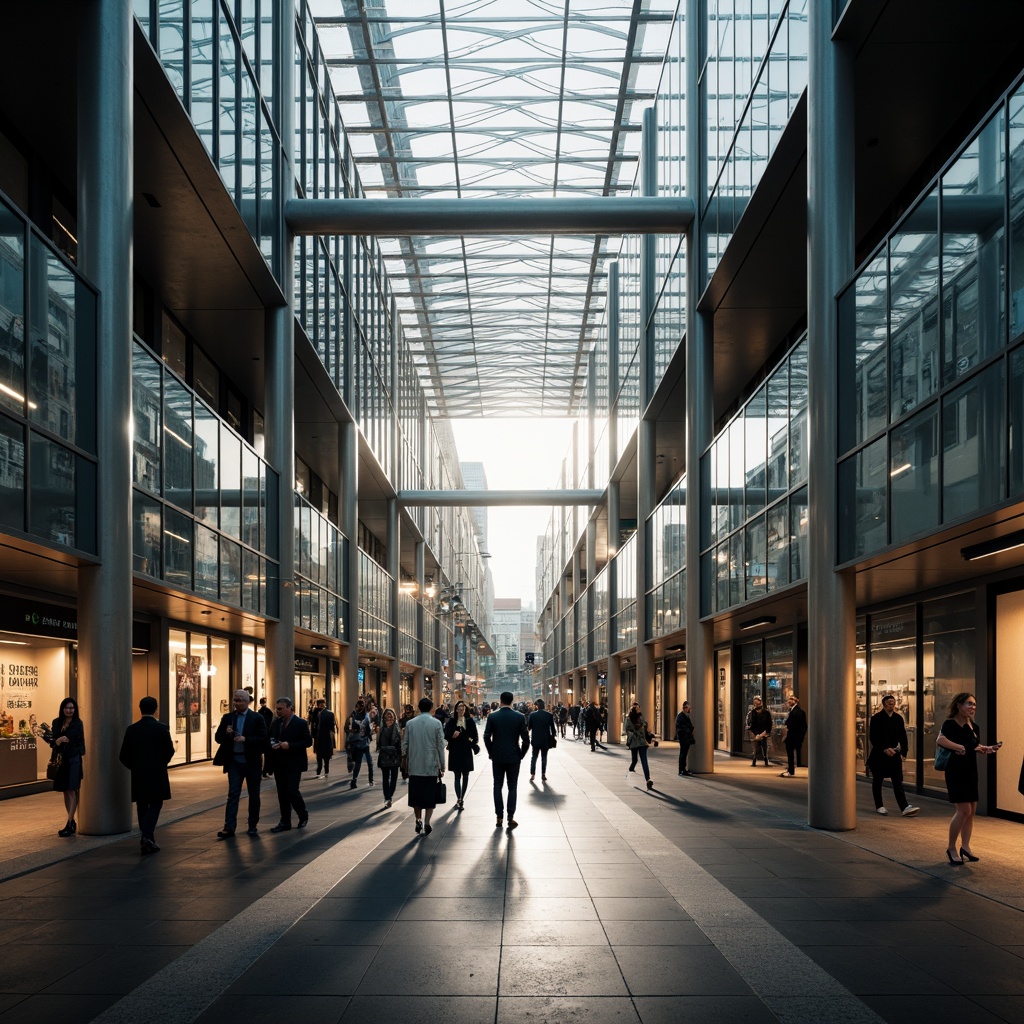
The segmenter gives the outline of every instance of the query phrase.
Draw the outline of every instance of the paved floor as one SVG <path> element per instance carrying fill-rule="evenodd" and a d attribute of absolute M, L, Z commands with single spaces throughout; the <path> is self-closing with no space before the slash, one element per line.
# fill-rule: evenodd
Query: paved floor
<path fill-rule="evenodd" d="M 258 1024 L 286 1019 L 383 1024 L 560 1024 L 564 1022 L 901 1022 L 1024 1022 L 1024 864 L 1020 824 L 981 819 L 974 844 L 981 863 L 953 869 L 942 861 L 949 805 L 926 799 L 917 818 L 874 815 L 868 786 L 859 787 L 860 822 L 857 831 L 832 835 L 805 827 L 806 778 L 782 779 L 743 760 L 719 759 L 714 776 L 679 778 L 674 744 L 651 752 L 656 789 L 647 791 L 619 747 L 591 754 L 586 744 L 567 741 L 552 754 L 547 784 L 521 777 L 517 831 L 495 829 L 487 762 L 474 774 L 464 813 L 441 808 L 431 837 L 416 837 L 401 785 L 394 808 L 383 811 L 379 784 L 350 791 L 346 780 L 305 780 L 311 827 L 273 836 L 273 789 L 265 793 L 263 833 L 218 843 L 225 777 L 207 765 L 175 771 L 159 834 L 160 854 L 141 858 L 136 837 L 58 839 L 59 798 L 49 793 L 0 803 L 0 1023 Z"/>

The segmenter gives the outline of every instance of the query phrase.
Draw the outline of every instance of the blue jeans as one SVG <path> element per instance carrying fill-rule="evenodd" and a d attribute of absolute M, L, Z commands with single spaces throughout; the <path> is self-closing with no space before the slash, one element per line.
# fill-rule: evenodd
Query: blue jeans
<path fill-rule="evenodd" d="M 358 778 L 362 762 L 364 757 L 368 767 L 368 776 L 371 783 L 373 778 L 373 762 L 370 749 L 368 747 L 364 749 L 352 748 L 353 765 L 352 780 L 354 781 Z"/>
<path fill-rule="evenodd" d="M 645 746 L 631 748 L 631 761 L 630 770 L 634 771 L 639 757 L 642 766 L 645 778 L 650 780 L 650 773 L 648 763 L 648 748 Z"/>
<path fill-rule="evenodd" d="M 260 818 L 261 802 L 260 792 L 262 764 L 258 761 L 241 763 L 232 759 L 227 764 L 229 784 L 229 791 L 225 811 L 225 828 L 233 830 L 237 825 L 237 815 L 243 782 L 245 783 L 248 795 L 248 828 L 256 827 Z"/>

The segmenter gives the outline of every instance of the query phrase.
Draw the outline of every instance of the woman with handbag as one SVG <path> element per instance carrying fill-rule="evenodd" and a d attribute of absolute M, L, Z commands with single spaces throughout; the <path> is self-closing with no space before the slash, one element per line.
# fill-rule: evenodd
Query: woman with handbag
<path fill-rule="evenodd" d="M 52 722 L 52 735 L 49 741 L 55 756 L 60 756 L 60 765 L 53 780 L 53 790 L 63 793 L 68 822 L 57 834 L 63 837 L 73 836 L 77 831 L 75 817 L 79 801 L 79 791 L 83 776 L 82 759 L 85 754 L 84 726 L 80 718 L 77 702 L 69 696 L 61 703 L 61 715 Z"/>
<path fill-rule="evenodd" d="M 464 799 L 468 786 L 468 776 L 474 769 L 474 754 L 479 752 L 479 736 L 476 722 L 469 713 L 466 703 L 460 700 L 456 704 L 453 713 L 444 724 L 444 735 L 447 742 L 449 770 L 453 772 L 455 792 L 457 798 L 456 807 L 459 811 L 464 809 Z"/>
<path fill-rule="evenodd" d="M 631 753 L 631 763 L 628 771 L 634 772 L 638 758 L 642 765 L 648 789 L 652 789 L 654 784 L 650 776 L 647 753 L 648 743 L 647 736 L 648 732 L 647 723 L 643 718 L 639 708 L 634 704 L 629 713 L 625 725 L 626 741 Z"/>
<path fill-rule="evenodd" d="M 954 804 L 955 812 L 949 824 L 947 856 L 950 865 L 961 865 L 966 861 L 976 862 L 980 859 L 972 853 L 970 845 L 979 792 L 977 754 L 995 754 L 1001 746 L 1000 742 L 988 746 L 980 744 L 980 735 L 974 720 L 977 709 L 976 697 L 964 691 L 953 698 L 936 742 L 938 747 L 951 751 L 945 770 L 945 778 L 949 801 Z M 957 852 L 958 836 L 960 844 L 958 857 Z"/>
<path fill-rule="evenodd" d="M 398 773 L 401 762 L 402 732 L 393 709 L 388 708 L 383 711 L 382 722 L 377 734 L 377 764 L 381 771 L 385 808 L 390 808 L 397 785 Z"/>

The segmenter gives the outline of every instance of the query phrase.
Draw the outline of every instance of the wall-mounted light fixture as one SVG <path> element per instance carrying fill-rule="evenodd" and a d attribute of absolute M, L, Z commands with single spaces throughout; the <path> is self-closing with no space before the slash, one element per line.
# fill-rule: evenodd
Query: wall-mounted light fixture
<path fill-rule="evenodd" d="M 980 559 L 1001 553 L 1016 548 L 1024 546 L 1024 529 L 1006 535 L 973 545 L 962 548 L 961 555 L 964 560 L 971 561 Z"/>
<path fill-rule="evenodd" d="M 762 615 L 738 624 L 741 630 L 745 630 L 767 625 L 772 625 L 776 623 L 777 619 L 775 615 Z"/>
<path fill-rule="evenodd" d="M 666 653 L 682 653 L 685 649 L 683 645 L 678 644 L 673 646 L 666 648 Z"/>

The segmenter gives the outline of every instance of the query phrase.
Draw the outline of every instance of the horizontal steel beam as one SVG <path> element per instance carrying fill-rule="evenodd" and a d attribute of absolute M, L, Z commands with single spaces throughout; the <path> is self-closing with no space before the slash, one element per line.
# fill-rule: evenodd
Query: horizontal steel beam
<path fill-rule="evenodd" d="M 424 506 L 431 507 L 490 507 L 519 506 L 565 506 L 594 505 L 603 501 L 604 491 L 593 489 L 567 490 L 445 490 L 437 491 L 419 490 L 399 491 L 398 504 L 408 507 Z"/>
<path fill-rule="evenodd" d="M 678 234 L 686 230 L 694 216 L 694 202 L 685 198 L 632 196 L 553 199 L 290 199 L 284 210 L 289 227 L 297 235 L 368 235 L 389 237 L 486 235 L 491 236 L 573 234 L 615 235 L 622 234 Z"/>

